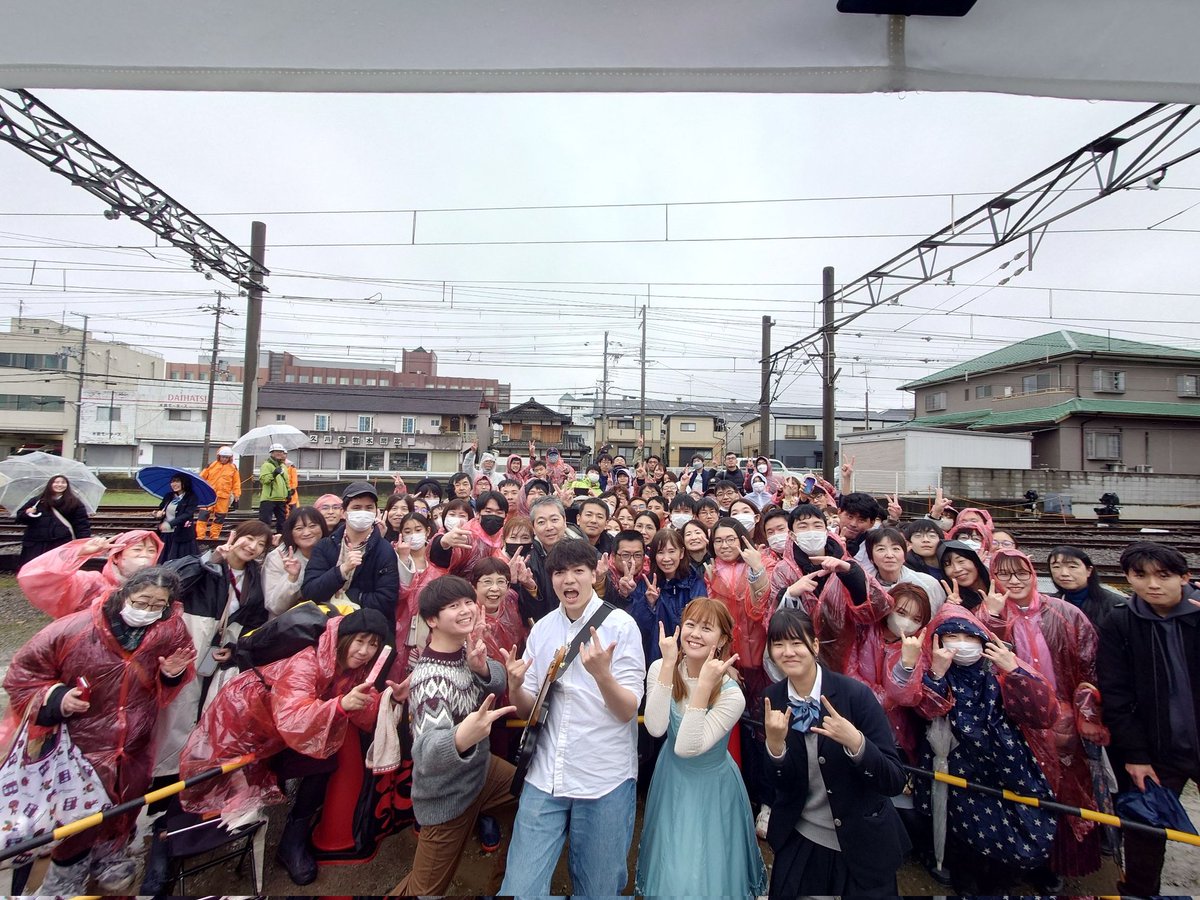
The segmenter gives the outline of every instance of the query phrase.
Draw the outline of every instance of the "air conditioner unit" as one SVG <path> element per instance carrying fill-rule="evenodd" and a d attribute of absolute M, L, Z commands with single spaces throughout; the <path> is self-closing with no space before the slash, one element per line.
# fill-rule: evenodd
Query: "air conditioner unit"
<path fill-rule="evenodd" d="M 1122 463 L 1106 463 L 1106 469 L 1111 472 L 1125 472 L 1127 469 L 1126 465 Z"/>
<path fill-rule="evenodd" d="M 1005 386 L 1003 389 L 1003 396 L 1006 398 L 1012 398 L 1014 391 L 1012 386 Z"/>
<path fill-rule="evenodd" d="M 1134 468 L 1134 472 L 1138 473 L 1147 474 L 1153 473 L 1154 469 L 1153 465 L 1135 465 Z"/>

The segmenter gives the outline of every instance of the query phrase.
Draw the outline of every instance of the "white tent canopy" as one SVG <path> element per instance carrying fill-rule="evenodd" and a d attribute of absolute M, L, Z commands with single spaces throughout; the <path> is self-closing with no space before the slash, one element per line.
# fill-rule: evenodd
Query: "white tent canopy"
<path fill-rule="evenodd" d="M 11 88 L 373 92 L 761 92 L 986 91 L 1089 99 L 1200 102 L 1200 57 L 1194 46 L 1200 31 L 1200 4 L 1183 0 L 980 0 L 965 18 L 903 17 L 839 14 L 834 0 L 361 0 L 344 4 L 320 0 L 105 0 L 0 0 L 4 31 L 0 86 Z"/>

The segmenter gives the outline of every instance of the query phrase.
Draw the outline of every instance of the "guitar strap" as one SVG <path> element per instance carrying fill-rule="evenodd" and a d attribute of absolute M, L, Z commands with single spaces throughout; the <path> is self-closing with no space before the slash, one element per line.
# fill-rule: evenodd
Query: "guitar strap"
<path fill-rule="evenodd" d="M 589 619 L 584 625 L 569 648 L 560 665 L 560 670 L 556 679 L 551 685 L 551 695 L 557 686 L 558 681 L 578 655 L 584 644 L 590 641 L 590 631 L 594 628 L 599 628 L 611 612 L 615 611 L 616 607 L 605 600 L 601 606 Z"/>

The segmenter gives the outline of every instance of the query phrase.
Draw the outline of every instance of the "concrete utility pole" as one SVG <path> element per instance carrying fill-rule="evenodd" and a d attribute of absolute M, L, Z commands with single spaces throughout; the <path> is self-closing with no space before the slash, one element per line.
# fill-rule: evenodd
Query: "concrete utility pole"
<path fill-rule="evenodd" d="M 771 330 L 773 322 L 769 315 L 763 315 L 762 320 L 761 394 L 760 399 L 760 455 L 773 456 L 771 445 L 770 412 L 771 401 L 770 390 L 770 383 L 772 366 L 771 353 Z"/>
<path fill-rule="evenodd" d="M 218 369 L 221 317 L 223 313 L 223 292 L 217 291 L 217 302 L 215 306 L 209 305 L 200 308 L 215 313 L 215 319 L 212 350 L 210 361 L 209 380 L 206 408 L 201 469 L 207 467 L 210 461 L 209 449 L 211 440 L 215 385 Z M 231 309 L 230 314 L 235 313 Z"/>
<path fill-rule="evenodd" d="M 640 413 L 639 434 L 644 441 L 645 437 L 646 397 L 646 354 L 647 340 L 646 317 L 646 306 L 643 306 L 641 317 L 641 374 L 640 397 Z M 646 455 L 650 452 L 647 448 Z"/>
<path fill-rule="evenodd" d="M 84 453 L 80 438 L 82 402 L 87 357 L 88 325 L 89 315 L 82 315 L 83 325 L 79 361 L 77 402 L 75 413 L 74 458 L 79 461 L 84 461 Z M 111 423 L 113 409 L 110 403 L 109 412 L 109 418 Z"/>
<path fill-rule="evenodd" d="M 835 385 L 836 381 L 834 339 L 836 328 L 834 321 L 835 288 L 834 281 L 834 268 L 830 266 L 823 269 L 823 327 L 822 332 L 823 350 L 822 354 L 823 408 L 823 476 L 828 483 L 834 483 L 836 437 L 835 432 Z"/>
<path fill-rule="evenodd" d="M 251 247 L 250 253 L 253 264 L 250 275 L 251 284 L 247 293 L 247 323 L 244 349 L 242 406 L 241 415 L 241 433 L 245 434 L 255 426 L 257 411 L 257 366 L 259 351 L 262 312 L 263 280 L 265 256 L 266 224 L 255 220 L 252 224 Z M 250 483 L 254 469 L 254 460 L 248 453 L 239 457 L 239 473 L 243 485 Z"/>
<path fill-rule="evenodd" d="M 601 427 L 603 434 L 597 438 L 597 457 L 599 454 L 599 450 L 605 446 L 607 435 L 607 402 L 608 380 L 608 352 L 609 332 L 605 330 L 604 334 L 602 387 L 601 396 Z"/>

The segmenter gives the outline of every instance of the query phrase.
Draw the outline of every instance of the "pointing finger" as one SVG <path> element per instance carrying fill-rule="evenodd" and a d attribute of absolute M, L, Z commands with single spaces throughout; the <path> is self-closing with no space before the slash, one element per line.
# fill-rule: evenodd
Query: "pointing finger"
<path fill-rule="evenodd" d="M 840 718 L 840 716 L 829 700 L 827 696 L 822 695 L 821 700 L 827 711 L 831 717 Z"/>

